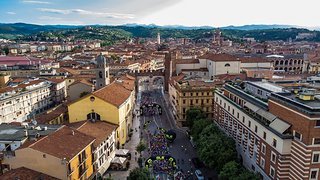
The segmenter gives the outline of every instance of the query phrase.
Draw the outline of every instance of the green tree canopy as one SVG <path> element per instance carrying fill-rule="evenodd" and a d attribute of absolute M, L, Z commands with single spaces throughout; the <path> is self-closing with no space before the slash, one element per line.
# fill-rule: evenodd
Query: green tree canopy
<path fill-rule="evenodd" d="M 191 130 L 191 134 L 195 141 L 199 139 L 200 134 L 203 130 L 204 128 L 205 130 L 205 127 L 209 126 L 212 122 L 206 119 L 201 119 L 199 120 L 195 120 L 194 122 Z"/>
<path fill-rule="evenodd" d="M 186 112 L 186 119 L 188 127 L 191 128 L 193 126 L 194 122 L 194 121 L 205 118 L 205 114 L 204 113 L 201 109 L 197 108 L 190 108 L 192 109 L 188 109 Z"/>
<path fill-rule="evenodd" d="M 138 151 L 141 155 L 141 152 L 145 150 L 147 148 L 145 143 L 142 141 L 140 141 L 138 145 L 136 147 L 136 151 Z"/>
<path fill-rule="evenodd" d="M 233 139 L 225 135 L 216 125 L 212 123 L 210 125 L 203 129 L 199 136 L 200 137 L 198 141 L 197 140 L 198 153 L 200 158 L 208 167 L 217 169 L 219 171 L 223 168 L 224 164 L 225 164 L 230 161 L 236 160 L 237 156 L 236 150 L 235 147 L 235 143 Z"/>
<path fill-rule="evenodd" d="M 129 175 L 127 179 L 130 180 L 151 180 L 150 175 L 148 170 L 143 168 L 136 168 L 132 170 L 131 170 Z"/>

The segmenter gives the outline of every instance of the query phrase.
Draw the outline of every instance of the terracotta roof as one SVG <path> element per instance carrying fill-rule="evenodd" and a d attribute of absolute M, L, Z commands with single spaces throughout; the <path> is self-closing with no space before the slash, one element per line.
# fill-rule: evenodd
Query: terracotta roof
<path fill-rule="evenodd" d="M 271 62 L 267 59 L 258 57 L 243 57 L 239 58 L 242 63 L 254 63 L 265 62 L 269 62 L 269 63 Z"/>
<path fill-rule="evenodd" d="M 21 168 L 13 169 L 7 172 L 0 176 L 0 179 L 3 180 L 58 180 L 58 179 L 53 177 L 46 174 L 41 173 L 37 171 L 32 170 L 25 167 L 19 167 Z"/>
<path fill-rule="evenodd" d="M 182 72 L 186 72 L 187 70 L 187 72 L 191 71 L 204 72 L 208 72 L 208 69 L 206 68 L 199 68 L 197 69 L 181 69 Z"/>
<path fill-rule="evenodd" d="M 54 83 L 61 83 L 65 81 L 65 79 L 61 79 L 52 78 L 48 79 L 48 80 Z"/>
<path fill-rule="evenodd" d="M 122 82 L 117 80 L 115 80 L 115 81 L 107 86 L 96 91 L 92 93 L 94 95 L 104 100 L 105 101 L 118 107 L 126 101 L 130 96 L 132 91 L 129 87 L 131 87 L 131 85 L 130 84 L 126 84 L 123 80 Z"/>
<path fill-rule="evenodd" d="M 93 86 L 93 83 L 90 82 L 86 79 L 78 79 L 71 84 L 72 85 L 74 85 L 80 83 L 90 86 Z"/>
<path fill-rule="evenodd" d="M 18 84 L 20 85 L 13 87 L 11 87 L 7 86 L 9 87 L 0 88 L 0 93 L 8 92 L 9 91 L 18 90 L 20 88 L 22 89 L 29 86 L 36 84 L 38 84 L 45 81 L 46 80 L 32 80 L 34 81 L 29 81 L 29 83 L 27 84 Z"/>
<path fill-rule="evenodd" d="M 43 152 L 62 159 L 65 158 L 69 161 L 70 160 L 83 150 L 95 140 L 94 137 L 92 137 L 78 131 L 66 126 L 63 126 L 63 127 L 59 129 L 55 132 L 31 144 L 29 147 L 38 151 Z"/>
<path fill-rule="evenodd" d="M 116 130 L 118 126 L 107 122 L 105 121 L 98 121 L 94 122 L 88 121 L 84 121 L 84 122 L 81 126 L 77 128 L 77 130 L 85 134 L 93 137 L 96 139 L 94 143 L 94 146 L 97 147 L 105 140 L 110 136 L 112 132 Z"/>
<path fill-rule="evenodd" d="M 214 61 L 240 61 L 238 57 L 228 54 L 223 54 L 225 53 L 219 54 L 207 53 L 209 54 L 206 54 L 200 57 L 200 59 L 208 59 Z"/>
<path fill-rule="evenodd" d="M 199 59 L 178 59 L 174 61 L 176 62 L 174 63 L 179 64 L 192 64 L 199 63 Z"/>
<path fill-rule="evenodd" d="M 50 112 L 46 113 L 41 113 L 43 114 L 38 115 L 35 117 L 38 123 L 43 124 L 49 123 L 49 122 L 55 118 L 60 116 L 62 114 L 67 112 L 67 107 L 64 105 L 62 105 L 58 107 Z"/>

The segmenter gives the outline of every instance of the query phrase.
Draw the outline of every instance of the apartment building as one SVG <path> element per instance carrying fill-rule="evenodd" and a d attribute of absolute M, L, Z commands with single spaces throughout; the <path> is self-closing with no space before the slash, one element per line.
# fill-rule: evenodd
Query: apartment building
<path fill-rule="evenodd" d="M 320 114 L 319 101 L 315 95 L 314 90 L 295 91 L 297 94 L 292 91 L 287 91 L 282 88 L 266 82 L 259 82 L 257 83 L 247 82 L 244 84 L 226 84 L 223 89 L 216 90 L 214 96 L 215 100 L 214 107 L 215 121 L 224 132 L 230 136 L 236 141 L 238 154 L 244 166 L 260 174 L 263 179 L 310 179 L 314 180 L 319 179 L 320 145 Z"/>
<path fill-rule="evenodd" d="M 0 89 L 0 123 L 21 122 L 26 120 L 32 116 L 33 114 L 37 114 L 49 108 L 53 103 L 50 98 L 51 87 L 51 83 L 45 80 L 34 79 L 36 80 L 30 80 L 15 86 L 10 86 Z"/>
<path fill-rule="evenodd" d="M 40 138 L 36 141 L 35 140 L 27 142 L 15 151 L 15 156 L 4 160 L 4 164 L 9 164 L 10 168 L 13 169 L 25 167 L 59 179 L 66 180 L 80 179 L 83 180 L 92 178 L 94 174 L 93 165 L 93 144 L 95 140 L 94 138 L 64 125 L 56 131 L 44 137 Z"/>
<path fill-rule="evenodd" d="M 214 94 L 213 92 L 215 88 L 222 85 L 221 81 L 216 81 L 199 79 L 195 79 L 189 80 L 191 79 L 186 76 L 182 74 L 171 78 L 169 85 L 169 94 L 170 102 L 177 125 L 182 126 L 186 126 L 186 113 L 188 109 L 193 108 L 198 108 L 202 109 L 209 119 L 213 119 L 213 98 Z"/>
<path fill-rule="evenodd" d="M 75 128 L 79 131 L 87 135 L 95 138 L 96 139 L 94 143 L 93 144 L 93 161 L 94 171 L 96 172 L 96 176 L 97 178 L 103 176 L 103 175 L 109 167 L 113 158 L 115 157 L 116 143 L 116 130 L 118 126 L 104 121 L 100 121 L 90 120 L 88 121 L 84 121 L 80 123 L 74 123 L 69 125 L 72 126 L 79 126 L 77 127 L 73 127 Z"/>

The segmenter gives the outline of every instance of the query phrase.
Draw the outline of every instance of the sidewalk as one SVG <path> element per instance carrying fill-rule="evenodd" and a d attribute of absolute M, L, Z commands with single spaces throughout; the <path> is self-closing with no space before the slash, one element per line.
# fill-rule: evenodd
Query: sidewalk
<path fill-rule="evenodd" d="M 133 131 L 133 133 L 130 141 L 125 144 L 124 149 L 128 149 L 131 154 L 130 166 L 128 170 L 126 171 L 107 171 L 107 174 L 106 172 L 105 177 L 109 177 L 109 172 L 111 175 L 112 179 L 117 180 L 125 180 L 129 176 L 130 170 L 134 169 L 134 168 L 138 167 L 138 163 L 137 162 L 139 155 L 139 153 L 136 153 L 136 146 L 139 144 L 140 140 L 140 128 L 139 130 L 140 122 L 140 117 L 135 116 L 133 119 L 132 127 Z M 136 106 L 139 104 L 137 101 Z"/>

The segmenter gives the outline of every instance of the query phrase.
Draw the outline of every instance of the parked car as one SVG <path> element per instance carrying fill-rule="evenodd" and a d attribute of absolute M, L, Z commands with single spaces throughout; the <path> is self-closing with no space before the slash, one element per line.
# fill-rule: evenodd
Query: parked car
<path fill-rule="evenodd" d="M 197 168 L 198 169 L 204 167 L 204 165 L 202 161 L 198 158 L 192 158 L 192 162 L 196 169 Z"/>
<path fill-rule="evenodd" d="M 195 172 L 195 174 L 198 180 L 204 180 L 204 176 L 203 176 L 201 171 L 197 169 Z"/>

